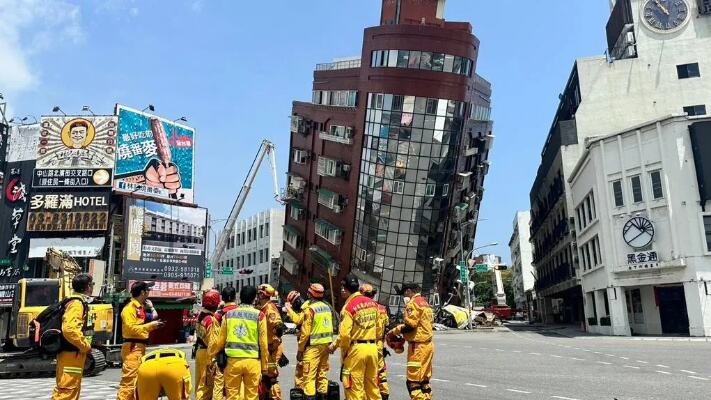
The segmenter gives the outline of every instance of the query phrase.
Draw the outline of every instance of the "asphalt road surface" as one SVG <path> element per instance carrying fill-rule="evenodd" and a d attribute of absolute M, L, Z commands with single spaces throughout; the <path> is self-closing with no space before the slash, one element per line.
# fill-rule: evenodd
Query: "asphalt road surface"
<path fill-rule="evenodd" d="M 433 394 L 434 399 L 494 399 L 535 400 L 539 399 L 578 400 L 606 399 L 631 400 L 690 400 L 711 398 L 711 341 L 636 340 L 632 338 L 584 337 L 573 338 L 561 336 L 552 331 L 531 331 L 519 328 L 511 332 L 482 333 L 442 332 L 436 334 Z M 54 382 L 52 378 L 40 379 L 0 380 L 0 400 L 48 399 Z M 89 400 L 114 399 L 120 373 L 119 369 L 110 369 L 98 376 L 85 379 L 81 398 Z M 405 359 L 402 354 L 388 358 L 392 400 L 408 400 L 405 384 Z M 280 381 L 286 397 L 293 381 L 293 363 L 282 370 Z M 287 356 L 295 362 L 295 338 L 290 336 L 286 338 Z M 331 379 L 336 380 L 340 363 L 338 353 L 332 357 Z"/>

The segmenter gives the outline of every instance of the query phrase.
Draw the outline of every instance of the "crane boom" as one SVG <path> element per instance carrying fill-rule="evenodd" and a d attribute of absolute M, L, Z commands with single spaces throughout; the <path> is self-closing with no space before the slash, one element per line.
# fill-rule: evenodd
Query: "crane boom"
<path fill-rule="evenodd" d="M 216 266 L 225 248 L 228 241 L 234 230 L 234 226 L 238 218 L 242 208 L 252 188 L 252 185 L 259 169 L 266 155 L 269 154 L 269 160 L 271 165 L 275 199 L 277 202 L 281 203 L 278 182 L 275 149 L 274 144 L 268 140 L 263 140 L 238 195 L 224 228 L 219 237 L 211 259 L 213 266 Z"/>

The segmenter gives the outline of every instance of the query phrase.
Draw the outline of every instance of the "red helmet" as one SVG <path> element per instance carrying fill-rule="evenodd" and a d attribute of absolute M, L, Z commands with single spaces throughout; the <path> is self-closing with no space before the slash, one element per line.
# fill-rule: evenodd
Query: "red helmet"
<path fill-rule="evenodd" d="M 404 352 L 404 345 L 405 341 L 403 335 L 387 335 L 386 340 L 387 345 L 392 349 L 395 353 L 400 354 Z"/>
<path fill-rule="evenodd" d="M 289 292 L 286 298 L 287 302 L 288 302 L 293 304 L 296 299 L 300 297 L 300 293 L 297 291 L 293 291 Z"/>
<path fill-rule="evenodd" d="M 202 299 L 202 306 L 206 308 L 212 308 L 217 309 L 221 301 L 220 293 L 216 290 L 212 289 L 204 293 Z"/>
<path fill-rule="evenodd" d="M 309 288 L 308 292 L 312 297 L 317 298 L 323 298 L 325 293 L 325 288 L 320 284 L 316 283 L 312 283 Z"/>

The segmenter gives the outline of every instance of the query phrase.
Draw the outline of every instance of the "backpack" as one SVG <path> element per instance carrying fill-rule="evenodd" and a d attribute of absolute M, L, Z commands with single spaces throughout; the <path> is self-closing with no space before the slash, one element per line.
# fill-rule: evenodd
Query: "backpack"
<path fill-rule="evenodd" d="M 30 323 L 29 329 L 30 343 L 32 347 L 47 355 L 55 355 L 61 351 L 67 349 L 75 350 L 74 347 L 65 340 L 62 333 L 62 322 L 64 313 L 69 302 L 76 300 L 81 301 L 83 306 L 83 313 L 85 321 L 88 313 L 88 304 L 81 299 L 74 297 L 68 297 L 57 303 L 51 305 L 46 308 L 34 319 Z"/>

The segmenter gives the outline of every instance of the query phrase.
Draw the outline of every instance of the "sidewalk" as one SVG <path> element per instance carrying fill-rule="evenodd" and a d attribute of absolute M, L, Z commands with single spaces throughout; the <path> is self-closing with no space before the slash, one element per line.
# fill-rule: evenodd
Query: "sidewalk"
<path fill-rule="evenodd" d="M 638 341 L 656 341 L 679 342 L 711 342 L 711 337 L 697 337 L 675 336 L 616 336 L 599 334 L 582 331 L 579 326 L 560 324 L 552 324 L 546 325 L 538 323 L 532 324 L 522 321 L 512 321 L 505 324 L 513 331 L 528 332 L 538 332 L 544 335 L 553 335 L 571 338 L 579 338 L 584 339 L 597 338 Z"/>

